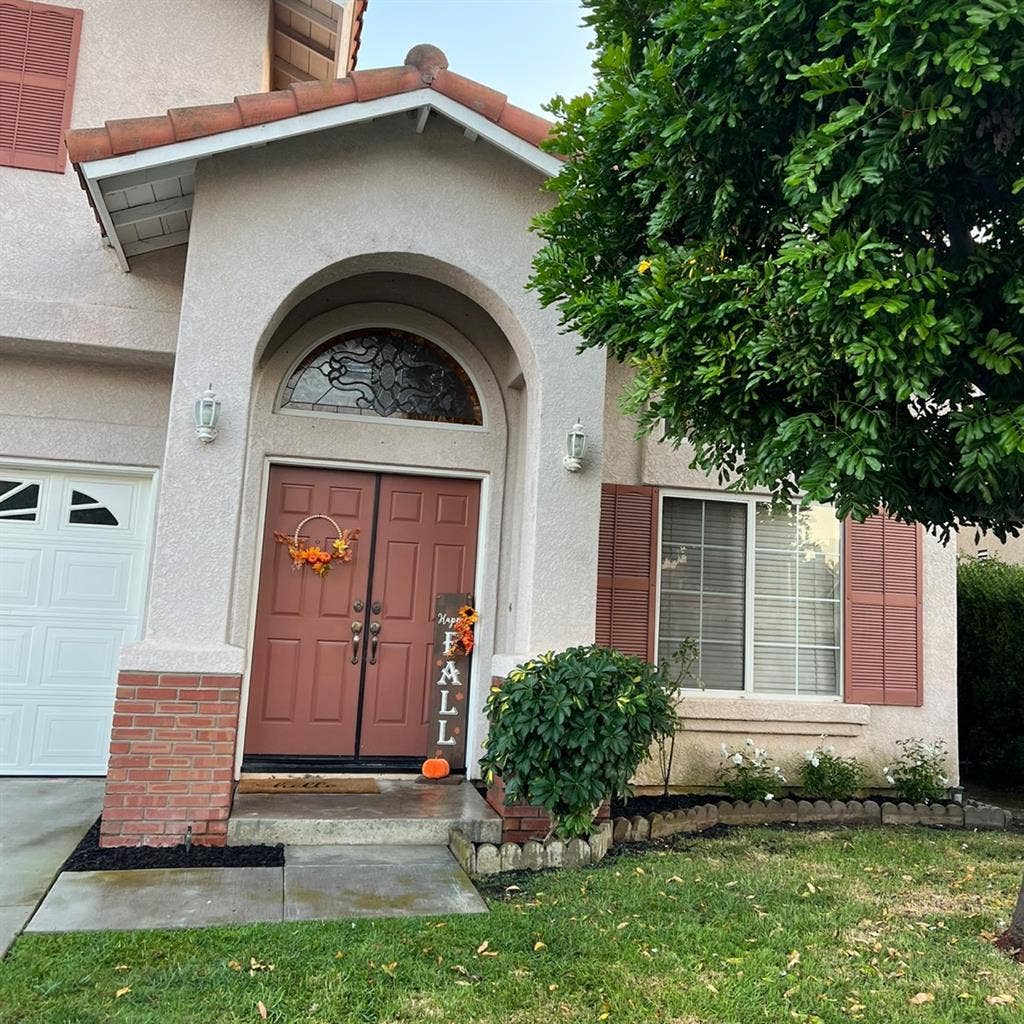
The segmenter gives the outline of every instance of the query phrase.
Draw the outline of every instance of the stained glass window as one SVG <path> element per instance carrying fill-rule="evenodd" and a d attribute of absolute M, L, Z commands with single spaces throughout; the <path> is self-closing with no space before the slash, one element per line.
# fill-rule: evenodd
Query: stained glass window
<path fill-rule="evenodd" d="M 445 350 L 414 334 L 394 329 L 370 329 L 350 332 L 327 341 L 307 355 L 292 373 L 283 390 L 280 408 L 316 412 L 402 418 L 423 421 L 478 425 L 482 423 L 480 400 L 464 369 Z"/>

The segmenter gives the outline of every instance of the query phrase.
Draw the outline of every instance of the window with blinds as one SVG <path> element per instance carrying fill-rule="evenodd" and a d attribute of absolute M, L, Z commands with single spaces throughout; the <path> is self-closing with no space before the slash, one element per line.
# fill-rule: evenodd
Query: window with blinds
<path fill-rule="evenodd" d="M 687 637 L 696 641 L 700 650 L 696 671 L 707 688 L 743 690 L 744 686 L 746 523 L 746 504 L 668 497 L 663 501 L 658 660 L 669 659 Z"/>
<path fill-rule="evenodd" d="M 834 696 L 839 690 L 840 593 L 839 584 L 839 523 L 830 507 L 817 506 L 806 509 L 773 510 L 765 504 L 757 504 L 755 513 L 753 661 L 753 692 Z"/>
<path fill-rule="evenodd" d="M 702 686 L 714 690 L 781 695 L 836 696 L 840 689 L 840 525 L 830 506 L 776 510 L 754 499 L 714 500 L 663 496 L 660 557 L 658 635 L 658 660 L 668 658 L 687 637 L 699 645 L 697 670 Z"/>

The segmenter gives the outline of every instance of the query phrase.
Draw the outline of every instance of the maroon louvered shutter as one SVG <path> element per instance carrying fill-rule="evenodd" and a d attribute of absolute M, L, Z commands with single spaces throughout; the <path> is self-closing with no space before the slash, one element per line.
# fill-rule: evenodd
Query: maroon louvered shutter
<path fill-rule="evenodd" d="M 64 134 L 70 121 L 74 81 L 82 19 L 82 11 L 17 0 L 0 0 L 0 165 L 64 172 L 66 160 Z"/>
<path fill-rule="evenodd" d="M 653 661 L 657 526 L 657 493 L 654 488 L 624 485 L 604 484 L 602 490 L 598 561 L 596 643 Z"/>
<path fill-rule="evenodd" d="M 922 704 L 922 579 L 920 527 L 896 521 L 883 512 L 860 523 L 849 521 L 845 524 L 845 595 L 844 618 L 845 658 L 845 700 L 850 703 L 914 706 Z"/>

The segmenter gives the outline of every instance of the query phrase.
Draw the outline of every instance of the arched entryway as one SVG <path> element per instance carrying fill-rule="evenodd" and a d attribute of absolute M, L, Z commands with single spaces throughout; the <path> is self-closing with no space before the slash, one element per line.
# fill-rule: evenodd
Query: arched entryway
<path fill-rule="evenodd" d="M 480 610 L 478 641 L 457 725 L 460 745 L 475 761 L 481 712 L 496 644 L 511 631 L 517 573 L 511 562 L 519 526 L 515 500 L 507 503 L 508 483 L 522 477 L 520 434 L 527 395 L 514 351 L 495 324 L 469 299 L 440 284 L 409 274 L 364 274 L 329 285 L 286 314 L 263 354 L 254 377 L 244 507 L 258 546 L 252 564 L 254 605 L 249 631 L 249 666 L 243 690 L 242 770 L 417 770 L 430 748 L 436 605 L 438 594 L 465 593 Z M 344 560 L 334 559 L 322 577 L 307 563 L 296 572 L 291 566 L 304 545 L 329 552 L 338 535 L 350 539 Z"/>

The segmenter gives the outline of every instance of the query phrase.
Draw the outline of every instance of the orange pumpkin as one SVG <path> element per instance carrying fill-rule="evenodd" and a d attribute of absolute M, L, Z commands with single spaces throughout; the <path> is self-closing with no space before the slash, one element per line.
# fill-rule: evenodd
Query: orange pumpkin
<path fill-rule="evenodd" d="M 429 779 L 442 779 L 446 777 L 450 774 L 450 765 L 446 759 L 436 757 L 425 760 L 422 766 L 422 774 Z"/>

